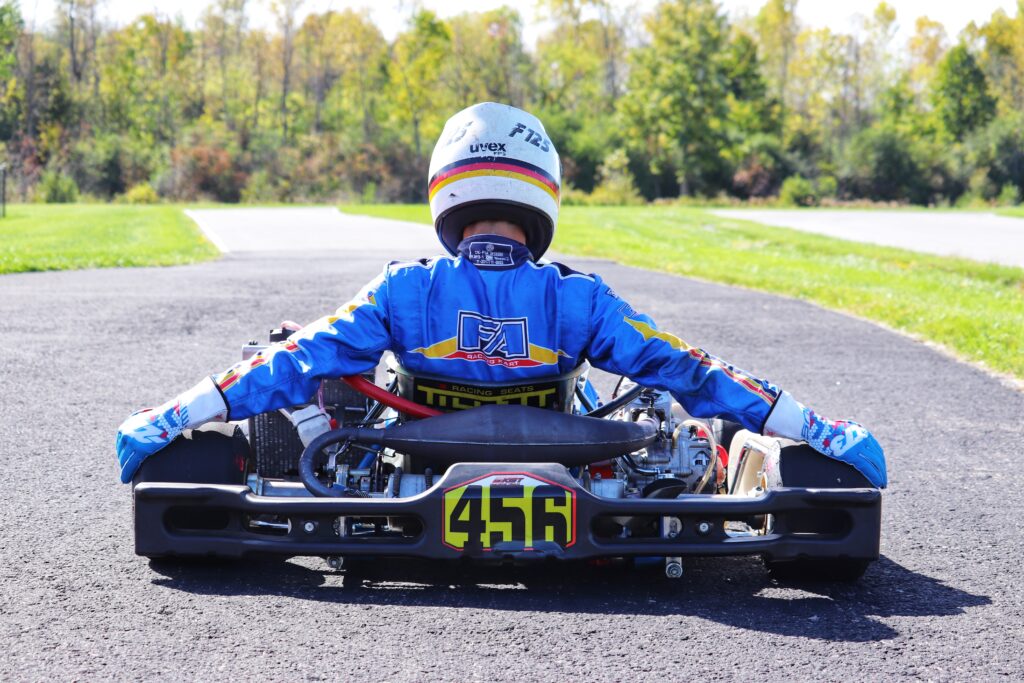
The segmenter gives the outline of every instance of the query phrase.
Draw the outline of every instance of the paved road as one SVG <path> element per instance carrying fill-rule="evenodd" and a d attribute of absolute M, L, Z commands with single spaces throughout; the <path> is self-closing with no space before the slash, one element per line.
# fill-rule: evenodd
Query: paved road
<path fill-rule="evenodd" d="M 433 255 L 439 248 L 435 235 L 429 226 L 393 220 L 344 214 L 335 208 L 323 207 L 284 207 L 275 208 L 192 209 L 185 212 L 196 222 L 210 240 L 223 252 L 251 252 L 274 253 L 285 251 L 331 251 L 374 250 L 382 245 Z"/>
<path fill-rule="evenodd" d="M 844 239 L 897 247 L 941 255 L 954 256 L 1024 268 L 1024 220 L 987 213 L 927 211 L 785 210 L 723 209 L 713 211 L 716 215 L 755 221 L 760 223 L 827 235 Z"/>
<path fill-rule="evenodd" d="M 332 574 L 319 559 L 249 562 L 209 568 L 152 564 L 132 554 L 131 493 L 118 482 L 112 446 L 115 427 L 134 408 L 160 401 L 238 358 L 240 344 L 286 318 L 309 320 L 343 300 L 397 252 L 231 253 L 220 261 L 187 267 L 22 274 L 0 277 L 1 494 L 0 533 L 0 679 L 195 679 L 554 680 L 702 680 L 706 679 L 875 680 L 896 678 L 1010 680 L 1024 677 L 1024 591 L 1020 591 L 1024 470 L 1019 465 L 1024 395 L 906 338 L 800 302 L 598 262 L 574 260 L 572 266 L 602 272 L 616 290 L 688 339 L 780 383 L 828 415 L 856 417 L 873 428 L 889 453 L 892 481 L 884 505 L 883 557 L 858 585 L 796 588 L 771 583 L 754 558 L 689 560 L 683 581 L 667 582 L 656 572 L 623 572 L 615 569 L 459 570 L 410 561 Z"/>

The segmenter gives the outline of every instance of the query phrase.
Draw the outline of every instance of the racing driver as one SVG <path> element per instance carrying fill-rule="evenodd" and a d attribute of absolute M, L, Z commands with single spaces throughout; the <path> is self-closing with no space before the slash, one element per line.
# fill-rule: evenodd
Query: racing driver
<path fill-rule="evenodd" d="M 555 148 L 537 117 L 511 106 L 487 102 L 468 107 L 448 120 L 433 152 L 429 169 L 428 196 L 437 236 L 449 256 L 390 264 L 351 301 L 252 357 L 202 381 L 159 407 L 136 412 L 121 424 L 115 441 L 123 482 L 130 482 L 142 462 L 186 430 L 211 421 L 241 420 L 256 414 L 308 402 L 322 380 L 372 371 L 388 349 L 411 374 L 428 374 L 465 382 L 518 383 L 566 374 L 585 362 L 653 389 L 667 391 L 694 417 L 724 417 L 752 431 L 806 442 L 826 456 L 851 464 L 878 488 L 887 484 L 884 454 L 877 440 L 858 423 L 825 419 L 767 380 L 759 379 L 657 327 L 651 318 L 636 311 L 597 276 L 540 260 L 553 240 L 558 217 L 561 167 Z"/>

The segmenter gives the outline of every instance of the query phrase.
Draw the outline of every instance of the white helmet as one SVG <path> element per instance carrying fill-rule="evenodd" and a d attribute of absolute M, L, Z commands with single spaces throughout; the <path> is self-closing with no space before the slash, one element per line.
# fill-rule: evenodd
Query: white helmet
<path fill-rule="evenodd" d="M 539 120 L 528 112 L 506 105 L 486 101 L 460 111 L 448 120 L 434 149 L 429 166 L 428 194 L 431 211 L 438 237 L 448 252 L 454 255 L 466 226 L 481 220 L 503 220 L 522 226 L 527 236 L 527 246 L 535 259 L 539 259 L 552 242 L 557 221 L 560 197 L 561 169 L 558 155 Z"/>

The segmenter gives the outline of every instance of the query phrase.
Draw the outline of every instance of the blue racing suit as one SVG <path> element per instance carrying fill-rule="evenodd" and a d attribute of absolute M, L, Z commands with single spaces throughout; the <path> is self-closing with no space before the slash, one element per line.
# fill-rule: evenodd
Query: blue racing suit
<path fill-rule="evenodd" d="M 275 409 L 309 401 L 322 379 L 358 374 L 375 368 L 383 352 L 390 349 L 407 371 L 471 382 L 517 383 L 565 374 L 586 361 L 605 371 L 628 376 L 644 386 L 669 392 L 693 417 L 722 416 L 760 433 L 781 391 L 771 383 L 754 377 L 656 327 L 651 318 L 635 311 L 597 276 L 579 273 L 557 263 L 535 264 L 524 244 L 495 235 L 476 235 L 460 243 L 457 256 L 391 264 L 346 305 L 213 378 L 228 406 L 228 419 L 237 420 Z"/>

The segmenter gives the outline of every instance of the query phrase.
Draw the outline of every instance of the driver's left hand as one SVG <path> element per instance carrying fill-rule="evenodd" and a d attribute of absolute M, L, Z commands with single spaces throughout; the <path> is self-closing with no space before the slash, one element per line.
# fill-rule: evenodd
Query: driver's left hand
<path fill-rule="evenodd" d="M 182 433 L 186 420 L 182 415 L 180 402 L 176 399 L 154 409 L 144 409 L 131 414 L 120 426 L 116 436 L 116 450 L 119 463 L 121 467 L 120 480 L 124 483 L 130 482 L 144 460 L 168 445 Z"/>

